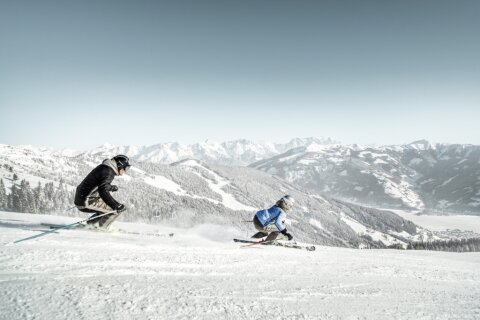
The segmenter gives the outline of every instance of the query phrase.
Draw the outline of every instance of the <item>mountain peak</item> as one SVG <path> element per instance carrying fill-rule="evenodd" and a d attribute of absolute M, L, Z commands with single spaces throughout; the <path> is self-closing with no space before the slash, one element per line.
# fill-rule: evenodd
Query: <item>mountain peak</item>
<path fill-rule="evenodd" d="M 170 164 L 173 166 L 184 166 L 193 167 L 202 166 L 201 162 L 196 159 L 186 159 Z"/>
<path fill-rule="evenodd" d="M 420 139 L 422 140 L 417 140 L 407 145 L 415 149 L 420 150 L 426 150 L 431 149 L 431 146 L 429 142 L 425 139 Z"/>
<path fill-rule="evenodd" d="M 115 148 L 115 145 L 112 144 L 108 142 L 104 142 L 100 147 L 100 148 L 109 149 Z"/>

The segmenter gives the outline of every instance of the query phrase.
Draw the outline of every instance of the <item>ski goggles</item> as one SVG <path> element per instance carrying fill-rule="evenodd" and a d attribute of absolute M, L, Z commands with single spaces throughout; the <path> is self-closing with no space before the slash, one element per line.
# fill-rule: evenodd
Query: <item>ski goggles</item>
<path fill-rule="evenodd" d="M 129 164 L 125 166 L 119 166 L 118 169 L 121 170 L 123 169 L 126 173 L 130 168 L 132 166 Z"/>

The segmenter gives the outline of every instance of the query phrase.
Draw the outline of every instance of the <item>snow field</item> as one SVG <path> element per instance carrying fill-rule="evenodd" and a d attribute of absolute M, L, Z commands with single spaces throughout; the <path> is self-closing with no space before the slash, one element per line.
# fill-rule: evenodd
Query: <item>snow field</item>
<path fill-rule="evenodd" d="M 33 240 L 7 246 L 2 244 L 35 234 L 40 228 L 39 222 L 72 223 L 73 218 L 0 212 L 0 319 L 10 320 L 19 319 L 476 319 L 480 318 L 480 253 L 461 254 L 440 252 L 381 250 L 357 250 L 317 246 L 316 252 L 268 246 L 243 248 L 229 240 L 227 235 L 240 236 L 233 229 L 217 226 L 198 226 L 192 229 L 175 229 L 162 226 L 116 222 L 114 226 L 131 231 L 168 233 L 175 232 L 175 237 L 160 237 L 79 230 L 65 230 Z M 213 241 L 216 232 L 222 233 L 218 241 Z"/>
<path fill-rule="evenodd" d="M 457 215 L 442 216 L 432 215 L 417 215 L 411 212 L 403 210 L 385 209 L 391 211 L 405 219 L 409 220 L 418 225 L 431 230 L 438 231 L 451 230 L 456 229 L 470 231 L 480 233 L 480 216 L 464 215 L 459 214 Z"/>

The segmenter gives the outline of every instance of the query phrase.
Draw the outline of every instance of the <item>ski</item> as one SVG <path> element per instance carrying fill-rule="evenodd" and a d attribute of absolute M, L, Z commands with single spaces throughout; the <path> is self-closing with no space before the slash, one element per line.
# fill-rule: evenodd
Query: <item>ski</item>
<path fill-rule="evenodd" d="M 117 230 L 113 230 L 113 232 L 117 232 L 125 234 L 140 235 L 145 236 L 164 237 L 173 237 L 174 235 L 174 233 L 145 233 L 129 231 L 122 229 L 115 229 Z"/>
<path fill-rule="evenodd" d="M 244 243 L 259 244 L 265 241 L 258 241 L 248 240 L 238 239 L 234 238 L 233 241 L 236 242 Z"/>
<path fill-rule="evenodd" d="M 88 225 L 84 225 L 80 224 L 67 229 L 73 230 L 72 229 L 91 231 L 101 232 L 112 233 L 118 233 L 136 235 L 150 236 L 159 237 L 173 237 L 175 233 L 145 233 L 130 231 L 122 229 L 106 229 L 90 227 Z M 62 225 L 57 224 L 44 223 L 40 224 L 47 227 L 53 229 L 57 228 Z"/>
<path fill-rule="evenodd" d="M 276 240 L 277 241 L 273 241 L 270 243 L 266 245 L 270 245 L 279 246 L 290 248 L 300 249 L 310 251 L 315 251 L 315 249 L 316 249 L 314 245 L 307 244 L 303 244 L 295 242 L 288 241 Z"/>
<path fill-rule="evenodd" d="M 301 249 L 309 251 L 315 251 L 315 247 L 314 245 L 304 244 L 298 243 L 294 241 L 284 241 L 280 240 L 266 241 L 257 241 L 238 239 L 233 239 L 234 242 L 244 243 L 252 245 L 269 245 L 280 246 L 284 247 L 289 248 Z"/>
<path fill-rule="evenodd" d="M 7 244 L 8 245 L 10 245 L 30 240 L 44 236 L 53 233 L 57 233 L 58 230 L 67 229 L 69 229 L 75 227 L 78 225 L 91 220 L 94 217 L 91 217 L 84 219 L 71 224 L 65 225 L 60 225 L 57 227 L 50 230 L 47 230 L 35 235 L 20 239 Z M 109 211 L 111 212 L 106 212 L 94 218 L 97 218 L 111 214 L 115 212 L 116 211 Z"/>

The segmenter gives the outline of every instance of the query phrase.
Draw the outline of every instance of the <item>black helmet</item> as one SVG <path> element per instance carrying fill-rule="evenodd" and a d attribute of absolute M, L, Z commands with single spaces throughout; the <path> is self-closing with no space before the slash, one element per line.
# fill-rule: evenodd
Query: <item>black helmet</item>
<path fill-rule="evenodd" d="M 130 166 L 129 159 L 127 156 L 123 155 L 117 155 L 112 159 L 116 161 L 118 169 L 124 169 L 126 172 Z"/>

